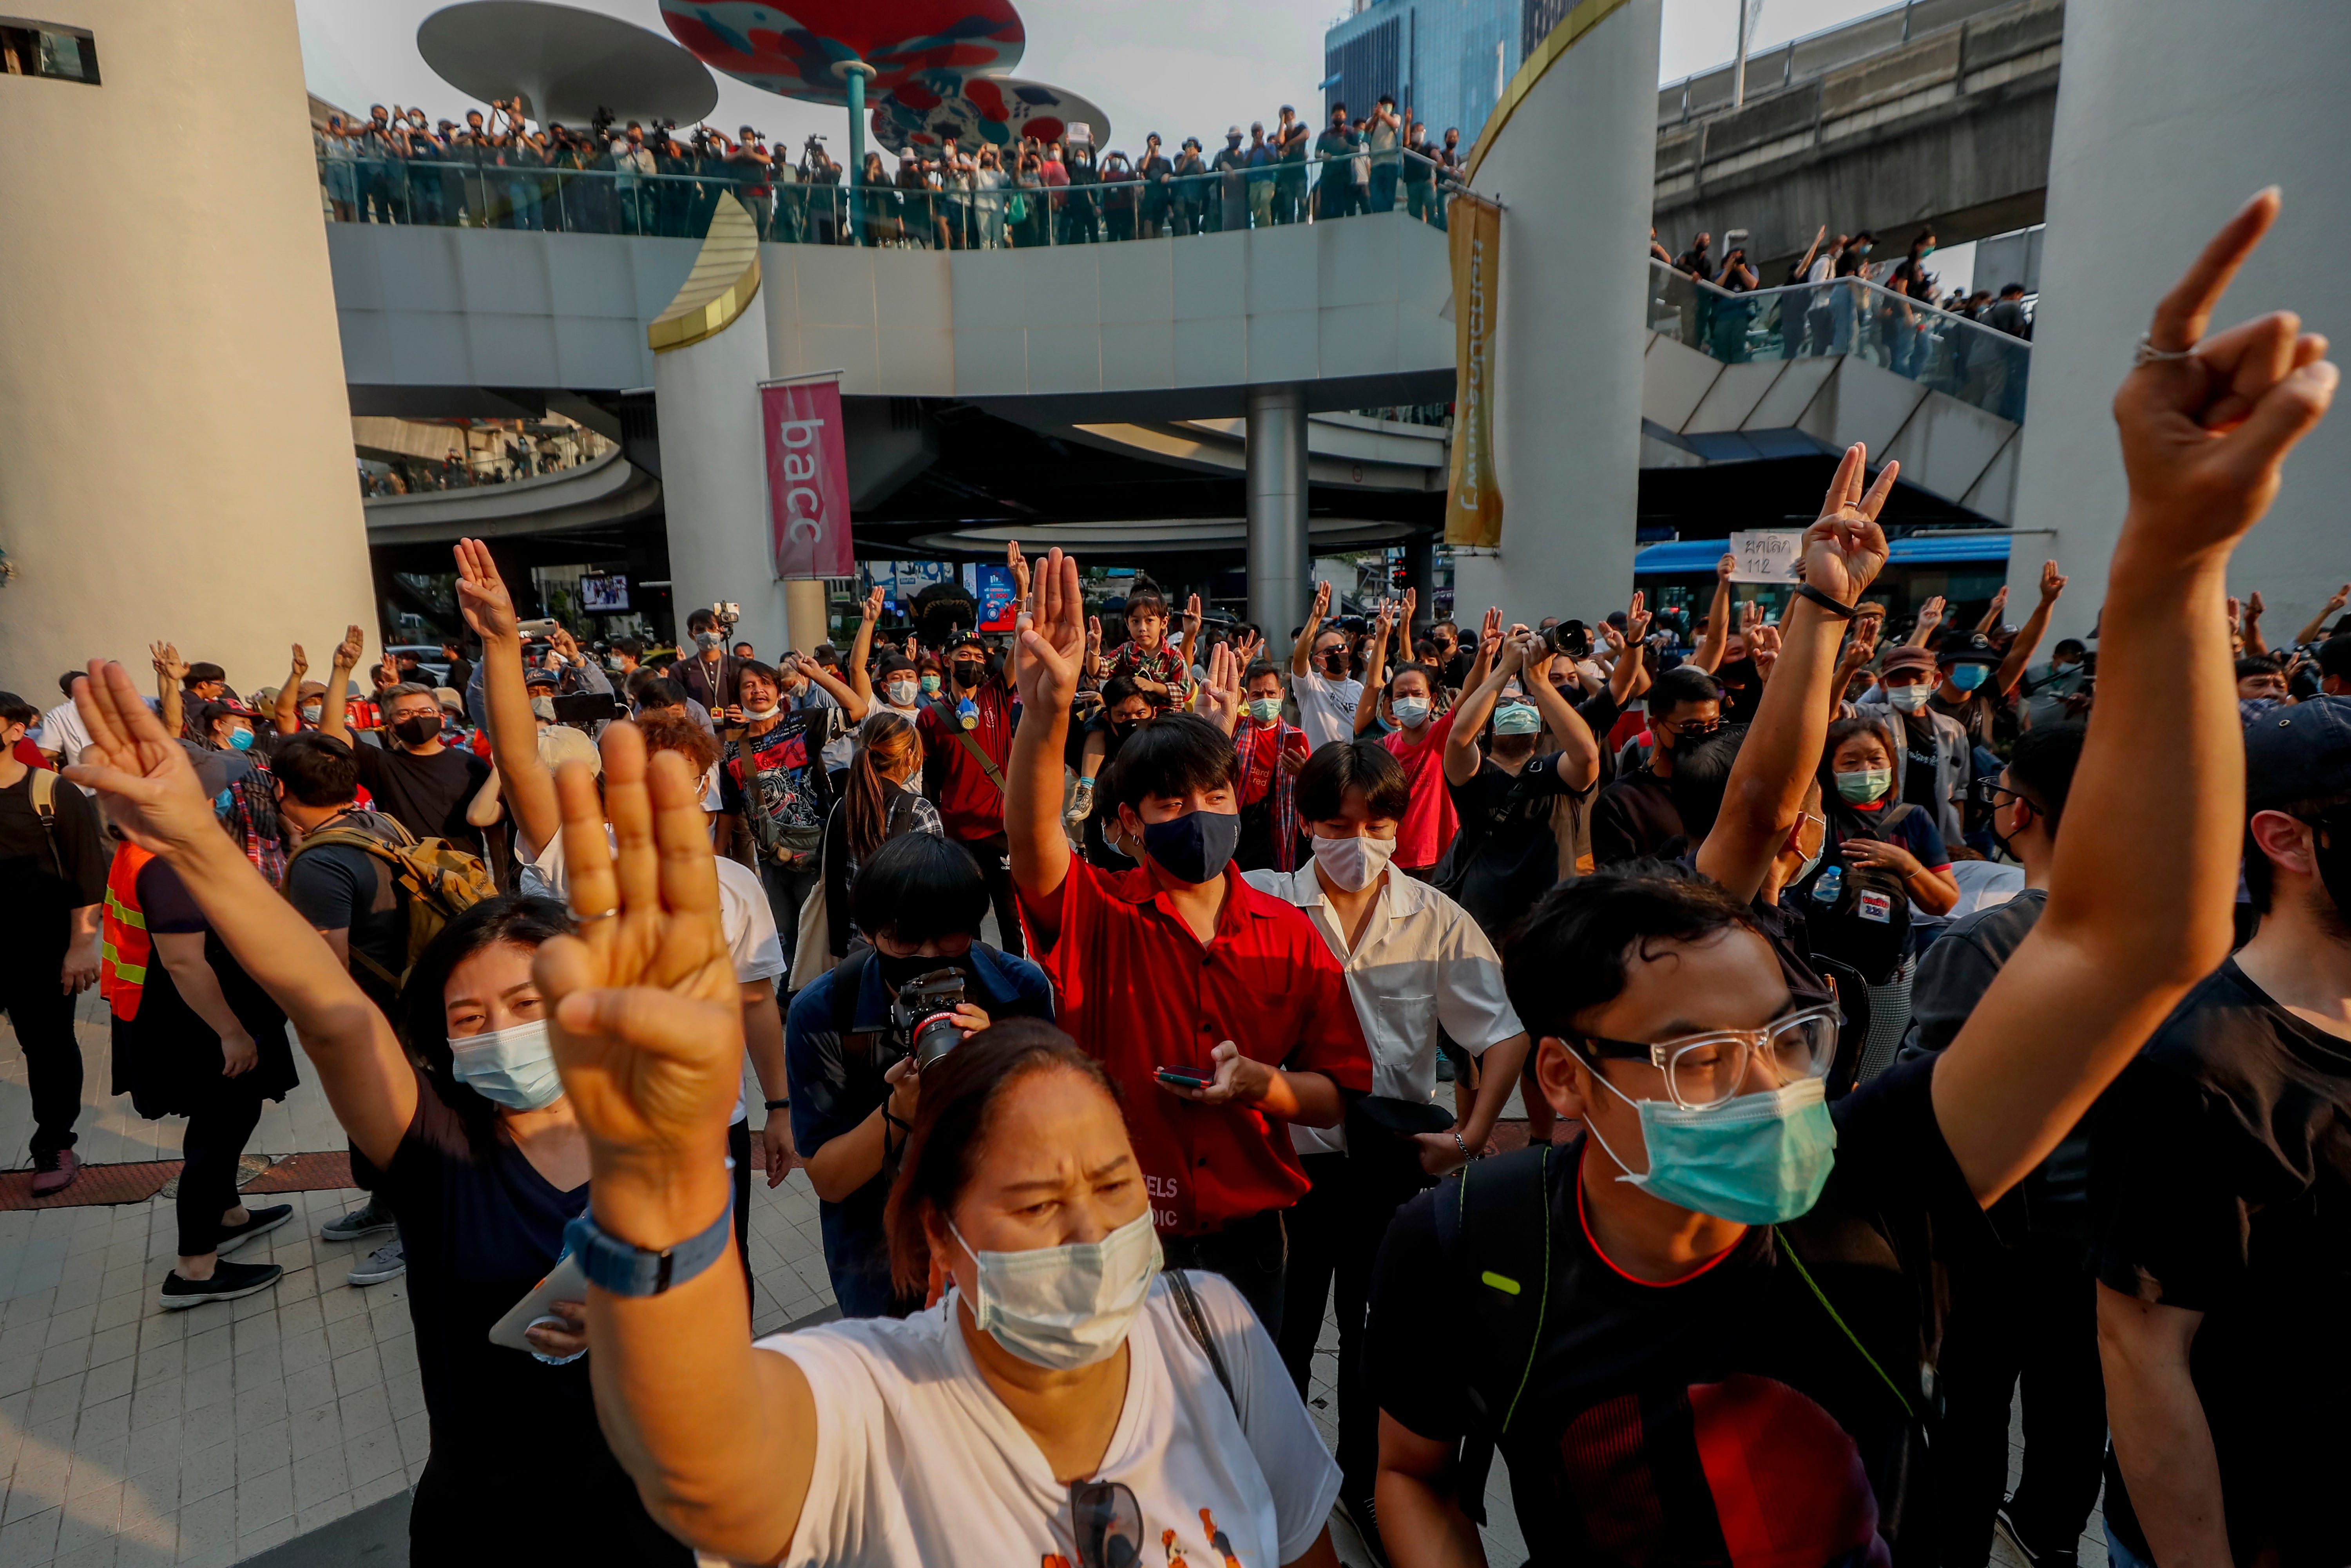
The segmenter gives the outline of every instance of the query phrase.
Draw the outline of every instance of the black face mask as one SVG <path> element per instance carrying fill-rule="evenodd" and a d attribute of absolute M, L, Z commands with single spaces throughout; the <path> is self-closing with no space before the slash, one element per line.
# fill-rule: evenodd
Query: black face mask
<path fill-rule="evenodd" d="M 1207 883 L 1221 875 L 1238 847 L 1241 826 L 1238 814 L 1195 810 L 1165 821 L 1145 825 L 1143 836 L 1144 852 L 1176 880 L 1196 885 Z"/>
<path fill-rule="evenodd" d="M 438 713 L 409 715 L 394 721 L 391 727 L 396 737 L 410 747 L 422 747 L 434 741 L 442 733 L 443 720 Z"/>
<path fill-rule="evenodd" d="M 928 956 L 891 956 L 876 948 L 873 959 L 885 984 L 893 994 L 922 976 L 944 969 L 954 969 L 970 972 L 967 954 L 961 957 Z"/>
<path fill-rule="evenodd" d="M 1335 649 L 1320 655 L 1322 668 L 1326 674 L 1335 677 L 1345 675 L 1348 666 L 1348 656 L 1344 649 Z"/>
<path fill-rule="evenodd" d="M 952 668 L 955 681 L 960 686 L 967 688 L 975 687 L 980 684 L 984 666 L 978 661 L 958 660 L 953 663 Z"/>

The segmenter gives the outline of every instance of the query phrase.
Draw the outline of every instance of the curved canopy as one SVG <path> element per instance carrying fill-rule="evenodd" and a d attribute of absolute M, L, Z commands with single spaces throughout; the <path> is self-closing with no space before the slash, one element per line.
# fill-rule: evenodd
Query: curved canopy
<path fill-rule="evenodd" d="M 1019 61 L 1026 33 L 1010 0 L 791 0 L 784 6 L 756 0 L 660 0 L 663 20 L 678 41 L 707 65 L 747 83 L 791 98 L 836 105 L 847 104 L 846 78 L 838 68 L 860 61 L 874 69 L 868 95 L 885 93 L 923 73 L 970 74 L 1008 70 Z"/>
<path fill-rule="evenodd" d="M 963 152 L 984 146 L 1002 147 L 1026 135 L 1045 141 L 1060 141 L 1071 122 L 1089 125 L 1097 149 L 1106 147 L 1111 127 L 1106 113 L 1069 90 L 1041 83 L 1002 77 L 963 78 L 951 73 L 926 73 L 899 84 L 875 100 L 870 119 L 875 141 L 894 154 L 913 149 L 935 153 L 946 135 L 953 134 Z"/>
<path fill-rule="evenodd" d="M 460 91 L 484 100 L 521 96 L 527 115 L 543 125 L 585 126 L 604 110 L 619 120 L 699 121 L 717 104 L 717 85 L 708 70 L 686 50 L 660 35 L 601 13 L 537 0 L 472 0 L 432 13 L 418 27 L 418 52 L 440 77 Z"/>

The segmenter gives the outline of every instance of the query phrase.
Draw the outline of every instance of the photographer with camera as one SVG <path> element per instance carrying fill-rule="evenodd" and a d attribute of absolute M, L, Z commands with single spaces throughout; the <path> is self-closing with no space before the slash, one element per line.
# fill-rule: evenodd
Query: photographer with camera
<path fill-rule="evenodd" d="M 977 863 L 964 846 L 929 833 L 911 833 L 888 841 L 860 868 L 852 897 L 853 920 L 873 938 L 798 994 L 786 1022 L 786 1064 L 796 1143 L 818 1197 L 826 1265 L 836 1298 L 845 1317 L 903 1316 L 922 1305 L 922 1296 L 899 1294 L 893 1288 L 884 1207 L 906 1132 L 915 1114 L 921 1070 L 993 1019 L 1053 1017 L 1053 993 L 1042 968 L 978 940 L 989 897 Z"/>

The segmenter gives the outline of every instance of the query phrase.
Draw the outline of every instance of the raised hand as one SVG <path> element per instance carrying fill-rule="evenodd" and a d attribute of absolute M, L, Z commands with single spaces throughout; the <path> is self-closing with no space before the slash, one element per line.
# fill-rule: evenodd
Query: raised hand
<path fill-rule="evenodd" d="M 2166 552 L 2187 553 L 2237 538 L 2264 512 L 2277 490 L 2284 455 L 2325 415 L 2339 379 L 2322 336 L 2300 332 L 2300 319 L 2292 312 L 2272 312 L 2205 340 L 2211 313 L 2234 274 L 2275 219 L 2281 198 L 2273 187 L 2256 195 L 2224 225 L 2155 311 L 2147 343 L 2157 351 L 2193 350 L 2184 359 L 2157 360 L 2137 366 L 2125 380 L 2114 401 L 2130 497 L 2129 518 Z"/>
<path fill-rule="evenodd" d="M 2009 588 L 2004 584 L 1993 595 L 1989 604 L 1987 612 L 1988 616 L 1995 615 L 2004 608 L 2009 595 Z"/>
<path fill-rule="evenodd" d="M 1253 632 L 1243 632 L 1237 635 L 1233 646 L 1234 658 L 1238 669 L 1244 673 L 1256 663 L 1263 648 L 1263 639 Z"/>
<path fill-rule="evenodd" d="M 1019 632 L 1022 655 L 1017 670 L 1017 684 L 1023 705 L 1031 714 L 1047 714 L 1066 708 L 1074 695 L 1085 649 L 1086 628 L 1077 562 L 1056 548 L 1048 552 L 1034 577 L 1036 604 L 1033 625 Z"/>
<path fill-rule="evenodd" d="M 338 646 L 333 658 L 333 668 L 345 676 L 357 666 L 363 655 L 366 636 L 360 626 L 353 624 L 347 627 L 346 635 Z"/>
<path fill-rule="evenodd" d="M 2040 592 L 2043 605 L 2053 603 L 2062 593 L 2069 579 L 2058 570 L 2058 563 L 2051 559 L 2044 562 L 2040 578 Z M 2258 613 L 2259 594 L 2254 597 Z"/>
<path fill-rule="evenodd" d="M 1017 540 L 1007 540 L 1007 563 L 1014 577 L 1016 591 L 1016 603 L 1024 608 L 1028 606 L 1031 590 L 1031 571 Z"/>
<path fill-rule="evenodd" d="M 1416 586 L 1408 586 L 1405 591 L 1402 602 L 1402 622 L 1408 633 L 1414 625 L 1417 601 L 1417 591 Z"/>
<path fill-rule="evenodd" d="M 882 615 L 885 595 L 883 588 L 876 584 L 866 595 L 861 606 L 862 620 L 869 623 L 878 622 Z"/>
<path fill-rule="evenodd" d="M 1759 682 L 1768 682 L 1772 669 L 1782 651 L 1782 632 L 1778 626 L 1761 622 L 1747 633 L 1747 649 L 1756 669 Z"/>
<path fill-rule="evenodd" d="M 519 641 L 518 621 L 512 599 L 485 544 L 477 539 L 463 539 L 453 548 L 459 578 L 456 586 L 460 608 L 470 628 L 486 640 Z"/>
<path fill-rule="evenodd" d="M 1102 643 L 1102 627 L 1099 615 L 1088 618 L 1085 648 L 1090 656 L 1099 656 Z"/>
<path fill-rule="evenodd" d="M 1208 664 L 1208 679 L 1202 692 L 1211 716 L 1228 736 L 1235 731 L 1242 711 L 1242 686 L 1240 667 L 1230 644 L 1219 643 L 1211 653 Z"/>
<path fill-rule="evenodd" d="M 151 643 L 151 655 L 156 674 L 175 683 L 183 679 L 189 669 L 188 664 L 181 659 L 174 644 L 168 642 Z"/>
<path fill-rule="evenodd" d="M 720 917 L 718 889 L 697 783 L 682 757 L 666 751 L 648 759 L 637 727 L 621 721 L 604 733 L 601 802 L 594 776 L 583 764 L 568 763 L 557 776 L 569 874 L 569 899 L 580 933 L 544 945 L 533 971 L 549 1004 L 552 1045 L 567 1093 L 596 1157 L 600 1200 L 608 1170 L 663 1188 L 665 1175 L 705 1163 L 723 1195 L 726 1175 L 718 1155 L 739 1082 L 743 1046 L 738 990 Z M 715 1217 L 698 1203 L 670 1218 L 696 1233 Z M 617 852 L 607 845 L 608 817 Z"/>
<path fill-rule="evenodd" d="M 1917 624 L 1919 631 L 1929 632 L 1941 622 L 1946 603 L 1942 595 L 1931 596 L 1919 612 Z"/>
<path fill-rule="evenodd" d="M 1626 643 L 1637 644 L 1645 640 L 1653 616 L 1646 606 L 1646 591 L 1635 590 L 1626 612 L 1627 620 L 1624 636 Z"/>
<path fill-rule="evenodd" d="M 1187 641 L 1196 637 L 1202 623 L 1203 611 L 1200 596 L 1195 593 L 1188 596 L 1184 614 L 1184 633 Z"/>
<path fill-rule="evenodd" d="M 2325 613 L 2332 613 L 2341 611 L 2347 603 L 2351 603 L 2351 583 L 2347 583 L 2329 597 L 2325 606 Z"/>
<path fill-rule="evenodd" d="M 291 645 L 291 653 L 289 682 L 298 685 L 309 669 L 303 645 L 297 643 Z"/>
<path fill-rule="evenodd" d="M 1727 583 L 1736 569 L 1736 559 L 1733 554 L 1726 552 L 1717 563 L 1716 573 L 1719 582 Z"/>
<path fill-rule="evenodd" d="M 1322 580 L 1318 584 L 1310 619 L 1318 622 L 1328 616 L 1332 601 L 1332 584 L 1327 580 Z"/>
<path fill-rule="evenodd" d="M 88 676 L 75 682 L 73 701 L 90 739 L 80 762 L 63 769 L 65 777 L 104 796 L 108 819 L 137 846 L 156 852 L 220 833 L 210 801 L 199 783 L 187 753 L 169 734 L 159 716 L 146 706 L 130 674 L 120 664 L 92 660 Z"/>
<path fill-rule="evenodd" d="M 2241 636 L 2242 628 L 2242 610 L 2240 599 L 2234 595 L 2227 597 L 2225 609 L 2227 622 L 2232 636 Z"/>
<path fill-rule="evenodd" d="M 1480 636 L 1481 645 L 1499 638 L 1503 629 L 1502 616 L 1499 607 L 1489 607 L 1484 614 L 1481 624 Z"/>
<path fill-rule="evenodd" d="M 2264 612 L 2265 607 L 2262 593 L 2259 590 L 2254 590 L 2246 601 L 2245 618 L 2249 625 L 2257 622 Z M 2048 572 L 2044 571 L 2044 586 Z"/>
<path fill-rule="evenodd" d="M 576 640 L 568 630 L 559 625 L 549 632 L 549 642 L 552 649 L 567 663 L 579 656 L 580 650 Z"/>
<path fill-rule="evenodd" d="M 1856 443 L 1847 448 L 1825 494 L 1819 516 L 1804 535 L 1802 545 L 1802 580 L 1843 603 L 1854 603 L 1883 568 L 1890 548 L 1877 521 L 1899 471 L 1898 462 L 1888 462 L 1866 490 L 1862 486 L 1867 455 L 1865 445 Z M 1938 597 L 1928 605 L 1938 616 L 1942 601 Z"/>
<path fill-rule="evenodd" d="M 377 666 L 375 684 L 379 689 L 400 684 L 401 675 L 395 656 L 387 650 Z"/>

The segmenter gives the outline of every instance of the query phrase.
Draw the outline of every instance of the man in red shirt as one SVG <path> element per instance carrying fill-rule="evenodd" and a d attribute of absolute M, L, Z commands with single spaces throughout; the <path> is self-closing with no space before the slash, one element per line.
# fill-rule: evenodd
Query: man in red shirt
<path fill-rule="evenodd" d="M 938 806 L 946 835 L 965 844 L 979 862 L 999 926 L 1002 950 L 1018 957 L 1025 953 L 1008 858 L 1005 804 L 1005 769 L 1011 752 L 1018 699 L 1012 689 L 1012 661 L 1008 657 L 1000 672 L 990 673 L 988 644 L 975 632 L 964 632 L 947 647 L 948 678 L 945 690 L 924 698 L 916 721 L 925 754 L 926 791 Z"/>
<path fill-rule="evenodd" d="M 1397 727 L 1381 741 L 1403 763 L 1410 792 L 1409 803 L 1397 829 L 1393 866 L 1421 881 L 1427 882 L 1458 830 L 1458 814 L 1444 778 L 1442 758 L 1454 720 L 1454 711 L 1436 712 L 1443 687 L 1439 672 L 1424 664 L 1406 663 L 1384 680 L 1389 640 L 1398 625 L 1399 607 L 1390 604 L 1380 612 L 1355 724 L 1359 735 L 1370 727 L 1374 714 Z M 1400 608 L 1407 641 L 1417 591 L 1407 591 Z"/>
<path fill-rule="evenodd" d="M 1053 550 L 1038 572 L 1035 630 L 1024 631 L 1017 665 L 1027 718 L 1011 748 L 1007 830 L 1022 913 L 1057 991 L 1059 1020 L 1117 1082 L 1168 1262 L 1224 1273 L 1278 1334 L 1287 1252 L 1282 1214 L 1309 1188 L 1288 1125 L 1336 1126 L 1343 1113 L 1343 1094 L 1371 1088 L 1371 1061 L 1343 972 L 1311 920 L 1290 903 L 1254 889 L 1228 865 L 1239 836 L 1236 752 L 1224 732 L 1198 716 L 1176 715 L 1146 725 L 1125 741 L 1105 784 L 1123 839 L 1142 848 L 1142 865 L 1125 873 L 1104 873 L 1072 857 L 1061 823 L 1064 739 L 1086 639 L 1076 564 Z"/>

